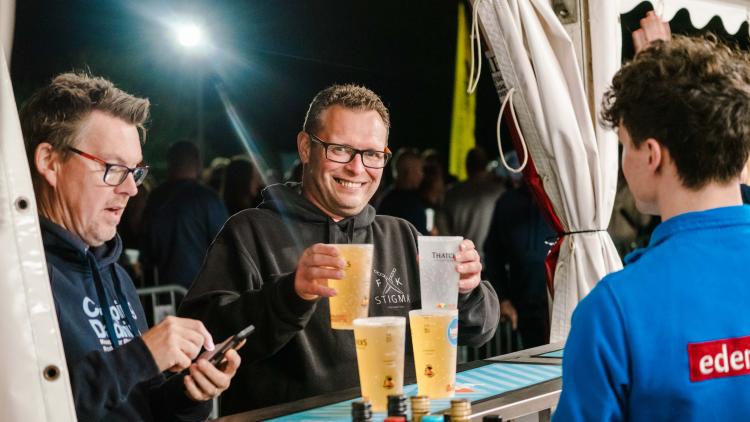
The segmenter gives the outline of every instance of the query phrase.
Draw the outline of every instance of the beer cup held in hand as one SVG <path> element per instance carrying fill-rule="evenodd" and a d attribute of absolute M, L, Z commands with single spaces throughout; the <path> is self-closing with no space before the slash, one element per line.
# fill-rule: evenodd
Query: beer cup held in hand
<path fill-rule="evenodd" d="M 346 263 L 344 270 L 344 278 L 340 280 L 328 279 L 326 284 L 337 291 L 336 296 L 329 298 L 331 326 L 334 329 L 352 329 L 354 319 L 367 317 L 368 313 L 372 272 L 373 244 L 334 244 L 339 253 Z"/>
<path fill-rule="evenodd" d="M 456 269 L 455 255 L 458 251 L 463 238 L 454 236 L 419 236 L 418 240 L 420 281 L 422 309 L 457 309 L 459 281 L 460 276 Z"/>

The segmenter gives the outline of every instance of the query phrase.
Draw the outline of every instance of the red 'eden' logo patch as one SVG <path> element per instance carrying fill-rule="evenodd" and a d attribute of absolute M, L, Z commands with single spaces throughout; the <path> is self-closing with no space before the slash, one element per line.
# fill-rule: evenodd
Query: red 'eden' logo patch
<path fill-rule="evenodd" d="M 688 352 L 691 382 L 697 382 L 717 378 L 750 374 L 750 336 L 717 340 L 699 343 L 688 343 Z"/>

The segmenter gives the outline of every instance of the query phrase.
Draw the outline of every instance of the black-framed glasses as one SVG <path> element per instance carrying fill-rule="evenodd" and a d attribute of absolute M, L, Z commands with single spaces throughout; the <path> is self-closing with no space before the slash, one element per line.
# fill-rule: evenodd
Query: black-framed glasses
<path fill-rule="evenodd" d="M 148 174 L 149 168 L 148 166 L 137 166 L 133 168 L 130 168 L 124 165 L 108 163 L 100 158 L 84 152 L 72 147 L 68 147 L 69 150 L 83 157 L 101 164 L 105 166 L 105 170 L 103 178 L 104 183 L 110 186 L 118 186 L 124 182 L 129 174 L 132 173 L 136 185 L 138 186 L 142 184 Z"/>
<path fill-rule="evenodd" d="M 392 155 L 392 154 L 386 145 L 385 151 L 369 150 L 361 150 L 345 145 L 325 142 L 313 134 L 308 133 L 312 141 L 318 143 L 324 147 L 325 151 L 325 155 L 328 160 L 339 163 L 350 163 L 358 153 L 361 157 L 362 163 L 365 167 L 377 169 L 384 168 Z"/>

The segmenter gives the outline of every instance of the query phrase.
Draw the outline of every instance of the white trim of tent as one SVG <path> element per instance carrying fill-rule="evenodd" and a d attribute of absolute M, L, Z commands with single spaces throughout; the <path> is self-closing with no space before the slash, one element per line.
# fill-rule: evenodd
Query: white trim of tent
<path fill-rule="evenodd" d="M 15 0 L 0 0 L 0 48 L 4 49 L 6 56 L 6 60 L 9 64 L 12 50 L 14 34 L 15 12 Z"/>
<path fill-rule="evenodd" d="M 0 421 L 60 422 L 76 420 L 67 367 L 48 275 L 35 202 L 13 91 L 3 49 L 0 45 L 0 244 L 2 248 L 0 255 L 0 332 L 4 340 L 0 352 Z"/>
<path fill-rule="evenodd" d="M 687 9 L 690 15 L 691 21 L 696 28 L 703 28 L 715 15 L 720 18 L 726 30 L 732 34 L 736 33 L 744 22 L 750 21 L 750 1 L 746 0 L 651 0 L 650 2 L 654 7 L 655 12 L 667 21 L 671 20 L 680 9 Z M 627 13 L 645 0 L 620 0 L 620 13 Z M 598 3 L 595 0 L 591 3 Z"/>

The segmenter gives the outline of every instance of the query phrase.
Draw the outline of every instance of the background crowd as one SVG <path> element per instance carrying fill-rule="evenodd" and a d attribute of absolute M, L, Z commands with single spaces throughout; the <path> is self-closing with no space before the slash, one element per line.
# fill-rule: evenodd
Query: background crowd
<path fill-rule="evenodd" d="M 401 147 L 396 151 L 377 193 L 370 202 L 380 214 L 401 217 L 413 224 L 422 235 L 460 236 L 473 240 L 482 257 L 484 278 L 492 284 L 501 299 L 502 324 L 493 341 L 480 350 L 466 349 L 461 356 L 465 360 L 523 349 L 548 343 L 548 297 L 544 261 L 555 238 L 555 232 L 544 219 L 521 174 L 508 171 L 499 159 L 491 160 L 482 147 L 474 147 L 466 157 L 467 180 L 459 181 L 448 172 L 446 163 L 435 150 Z M 248 208 L 254 208 L 262 201 L 261 192 L 271 176 L 262 174 L 250 155 L 214 158 L 206 168 L 202 167 L 203 158 L 196 144 L 188 141 L 172 143 L 167 152 L 167 176 L 162 182 L 150 176 L 129 204 L 119 230 L 125 246 L 132 253 L 123 255 L 122 261 L 139 287 L 177 285 L 188 289 L 199 271 L 208 247 L 229 216 Z M 659 219 L 639 213 L 625 183 L 620 180 L 609 231 L 622 257 L 646 243 Z M 296 162 L 284 172 L 284 182 L 301 180 L 301 164 Z M 505 155 L 509 167 L 516 168 L 519 160 L 511 151 Z"/>

